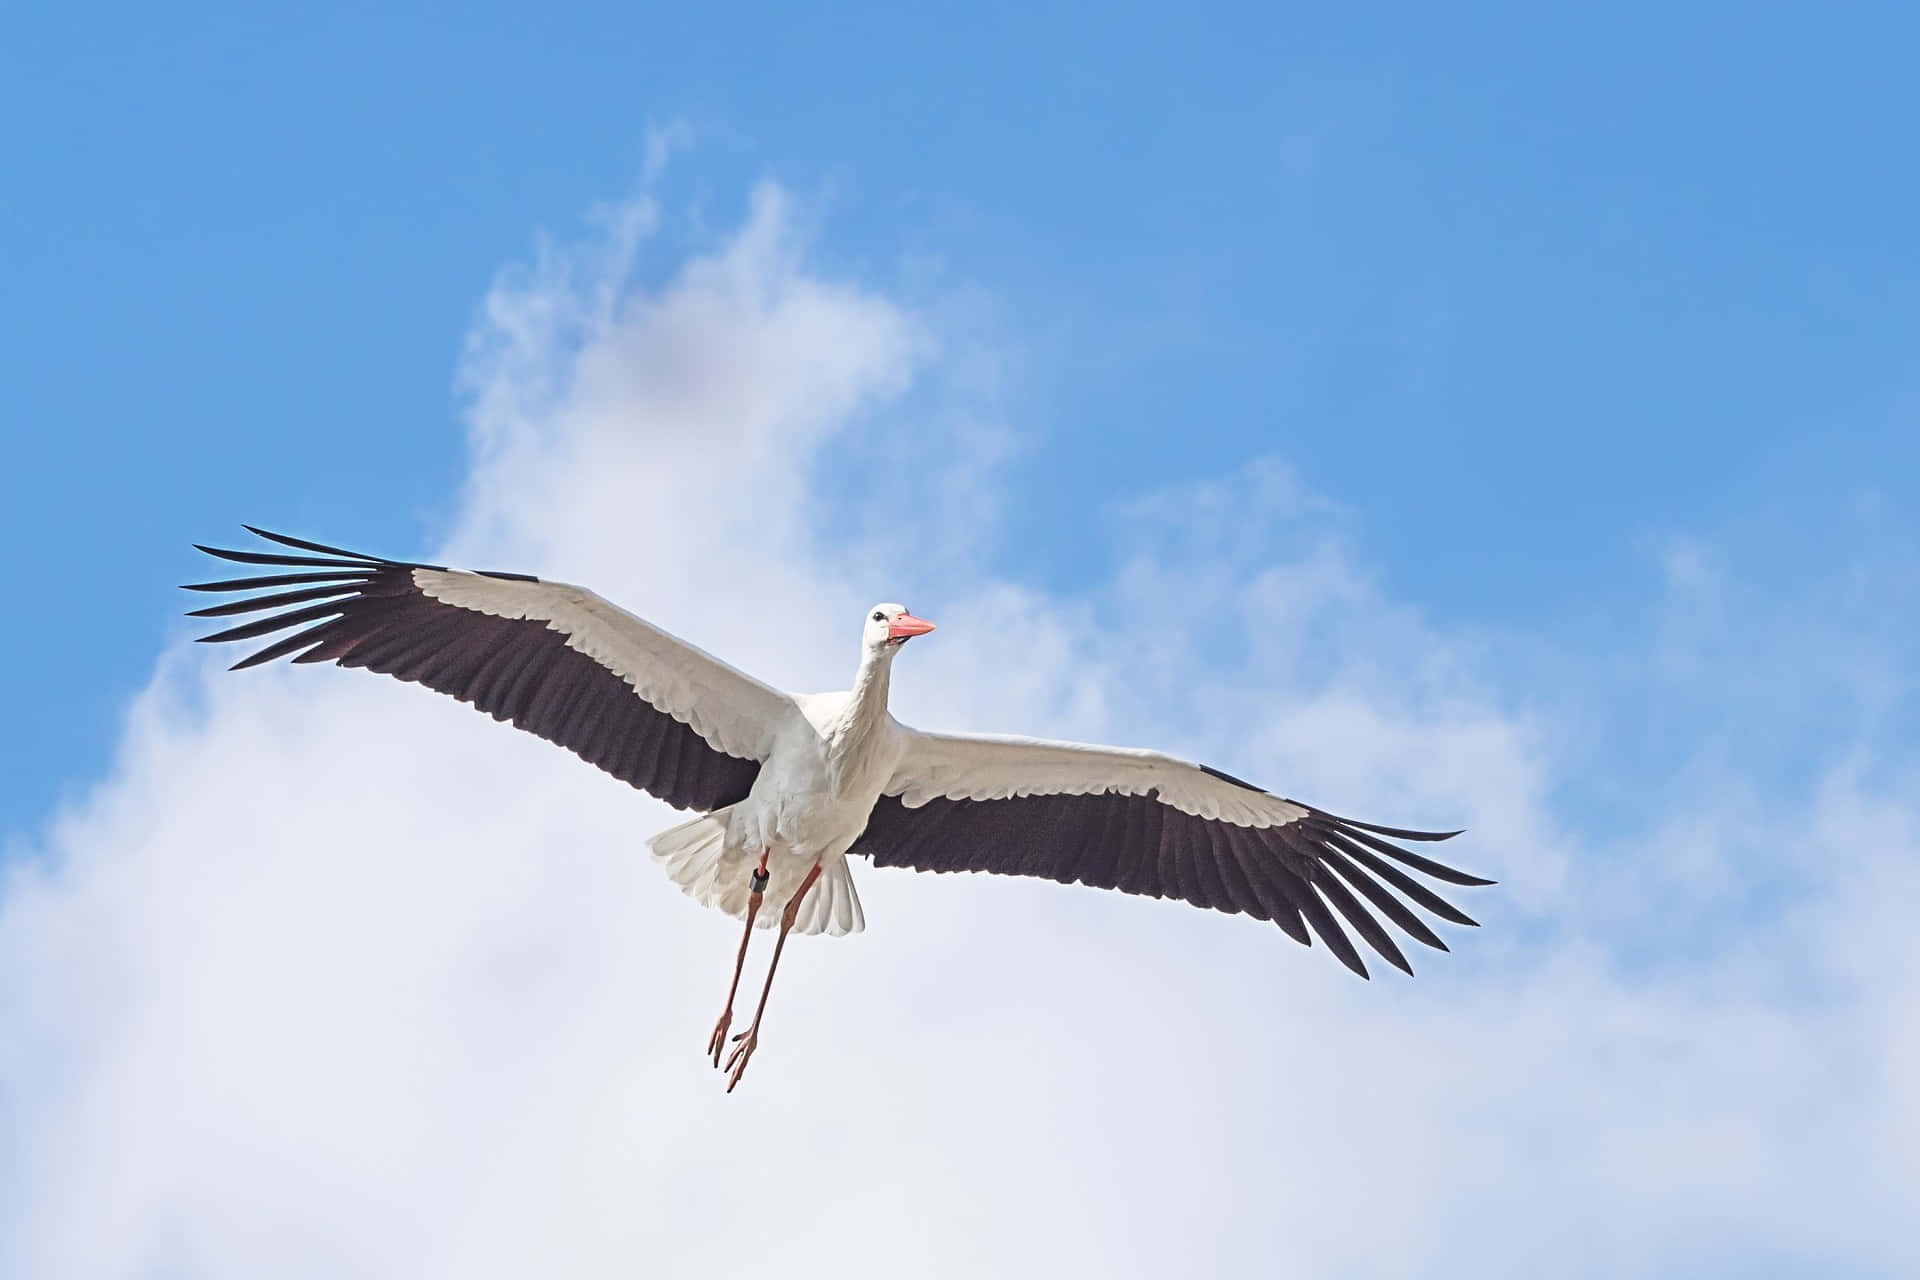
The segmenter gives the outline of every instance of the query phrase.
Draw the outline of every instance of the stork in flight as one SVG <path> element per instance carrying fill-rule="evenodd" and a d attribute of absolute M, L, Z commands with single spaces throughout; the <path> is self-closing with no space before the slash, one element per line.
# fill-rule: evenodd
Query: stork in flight
<path fill-rule="evenodd" d="M 1441 840 L 1458 833 L 1392 829 L 1338 817 L 1208 768 L 1150 751 L 1012 737 L 924 733 L 897 722 L 886 709 L 893 662 L 906 642 L 935 628 L 898 604 L 877 604 L 862 617 L 860 658 L 850 691 L 796 696 L 772 688 L 579 587 L 512 573 L 469 572 L 373 557 L 244 526 L 264 540 L 313 555 L 197 547 L 210 555 L 273 572 L 188 586 L 196 592 L 262 592 L 191 612 L 194 618 L 266 613 L 202 639 L 209 642 L 250 640 L 298 628 L 233 665 L 237 670 L 291 655 L 294 663 L 337 662 L 423 684 L 567 748 L 604 771 L 698 817 L 653 836 L 648 847 L 676 885 L 698 901 L 746 922 L 726 1000 L 706 1050 L 720 1068 L 752 929 L 774 923 L 760 911 L 767 894 L 779 903 L 778 936 L 753 1019 L 725 1061 L 731 1093 L 754 1053 L 775 970 L 789 933 L 856 933 L 865 922 L 847 859 L 864 854 L 877 865 L 1032 876 L 1184 902 L 1272 922 L 1303 946 L 1316 937 L 1359 977 L 1368 972 L 1340 919 L 1389 964 L 1413 972 L 1380 918 L 1429 947 L 1448 949 L 1409 904 L 1457 925 L 1476 923 L 1402 868 L 1461 887 L 1491 884 L 1393 843 Z"/>

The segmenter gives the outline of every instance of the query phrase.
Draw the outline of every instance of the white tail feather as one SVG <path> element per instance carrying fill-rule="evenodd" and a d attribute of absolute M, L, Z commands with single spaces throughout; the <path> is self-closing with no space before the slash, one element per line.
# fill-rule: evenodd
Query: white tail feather
<path fill-rule="evenodd" d="M 725 845 L 729 809 L 721 809 L 658 833 L 648 841 L 649 851 L 677 886 L 701 904 L 742 920 L 747 913 L 752 865 L 745 853 L 729 853 Z M 845 857 L 830 858 L 795 916 L 794 933 L 838 936 L 863 930 L 864 917 Z M 769 860 L 769 885 L 754 924 L 761 929 L 775 927 L 785 904 L 799 887 L 809 863 L 777 853 Z"/>

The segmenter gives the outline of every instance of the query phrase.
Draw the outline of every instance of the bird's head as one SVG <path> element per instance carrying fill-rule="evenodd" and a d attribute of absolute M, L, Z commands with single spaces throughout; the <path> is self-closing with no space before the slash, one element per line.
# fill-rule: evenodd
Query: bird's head
<path fill-rule="evenodd" d="M 874 652 L 889 653 L 905 644 L 908 639 L 935 630 L 934 624 L 911 614 L 904 606 L 896 603 L 882 603 L 871 608 L 864 623 L 863 642 L 867 650 Z"/>

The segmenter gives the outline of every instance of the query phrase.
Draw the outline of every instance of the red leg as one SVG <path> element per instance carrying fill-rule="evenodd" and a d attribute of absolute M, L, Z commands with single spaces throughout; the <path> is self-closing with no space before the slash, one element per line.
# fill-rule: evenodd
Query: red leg
<path fill-rule="evenodd" d="M 821 865 L 816 861 L 783 911 L 774 953 L 752 1023 L 747 1031 L 737 1038 L 738 1042 L 728 1060 L 729 1080 L 727 1091 L 731 1092 L 738 1083 L 757 1044 L 757 1034 L 765 1011 L 773 980 L 786 938 L 796 919 L 802 900 L 820 875 Z"/>
<path fill-rule="evenodd" d="M 767 862 L 769 851 L 764 850 L 752 879 L 745 925 L 724 1009 L 711 1035 L 708 1050 L 716 1069 L 720 1067 L 721 1055 L 731 1023 L 733 1007 L 756 917 L 762 901 L 767 878 Z"/>

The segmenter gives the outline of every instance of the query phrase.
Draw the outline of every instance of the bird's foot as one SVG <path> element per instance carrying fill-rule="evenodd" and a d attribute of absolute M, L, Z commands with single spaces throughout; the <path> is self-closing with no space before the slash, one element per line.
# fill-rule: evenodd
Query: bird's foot
<path fill-rule="evenodd" d="M 729 1073 L 727 1092 L 731 1093 L 742 1077 L 752 1054 L 757 1045 L 757 1028 L 749 1028 L 748 1031 L 735 1038 L 736 1042 L 732 1052 L 727 1060 L 726 1067 Z"/>
<path fill-rule="evenodd" d="M 725 1045 L 732 1018 L 732 1009 L 730 1005 L 720 1016 L 711 1035 L 707 1050 L 716 1069 L 721 1066 L 721 1055 Z"/>

